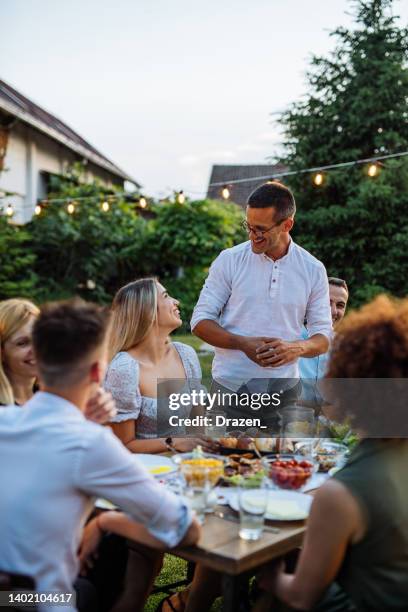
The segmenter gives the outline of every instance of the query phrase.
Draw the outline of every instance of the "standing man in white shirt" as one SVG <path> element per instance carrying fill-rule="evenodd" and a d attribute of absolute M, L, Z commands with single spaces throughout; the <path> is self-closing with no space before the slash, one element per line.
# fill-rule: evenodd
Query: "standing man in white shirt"
<path fill-rule="evenodd" d="M 0 564 L 2 570 L 31 576 L 36 581 L 37 592 L 53 592 L 61 596 L 73 592 L 73 584 L 78 572 L 78 550 L 83 526 L 92 509 L 95 496 L 108 499 L 127 513 L 140 525 L 142 542 L 169 548 L 181 543 L 194 543 L 199 535 L 199 528 L 184 502 L 155 481 L 147 471 L 109 429 L 86 420 L 83 413 L 89 398 L 102 383 L 106 365 L 105 332 L 109 318 L 100 308 L 81 302 L 65 302 L 44 307 L 33 328 L 33 345 L 38 368 L 41 390 L 23 407 L 10 407 L 0 412 Z M 62 607 L 48 602 L 40 606 L 40 610 L 73 612 L 76 608 L 72 603 Z M 132 610 L 143 610 L 143 601 L 134 601 Z M 140 567 L 140 575 L 146 574 L 146 568 Z"/>
<path fill-rule="evenodd" d="M 314 357 L 327 351 L 332 328 L 330 312 L 327 274 L 324 265 L 307 251 L 295 243 L 290 236 L 296 210 L 294 198 L 290 190 L 279 182 L 273 181 L 260 186 L 249 196 L 244 224 L 249 236 L 248 241 L 221 252 L 212 264 L 192 317 L 191 327 L 194 334 L 215 347 L 215 356 L 212 369 L 213 379 L 225 387 L 237 389 L 252 379 L 298 378 L 298 357 Z M 308 321 L 309 339 L 300 339 L 305 317 Z"/>

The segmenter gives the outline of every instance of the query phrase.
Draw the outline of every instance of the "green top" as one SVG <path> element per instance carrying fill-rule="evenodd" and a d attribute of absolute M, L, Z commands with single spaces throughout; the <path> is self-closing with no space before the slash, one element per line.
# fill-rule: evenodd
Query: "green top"
<path fill-rule="evenodd" d="M 382 612 L 408 611 L 408 440 L 398 441 L 388 441 L 372 439 L 365 439 L 355 448 L 344 468 L 335 474 L 334 478 L 343 484 L 357 501 L 365 517 L 367 528 L 364 538 L 358 543 L 349 547 L 337 580 L 342 587 L 349 595 L 359 611 Z"/>

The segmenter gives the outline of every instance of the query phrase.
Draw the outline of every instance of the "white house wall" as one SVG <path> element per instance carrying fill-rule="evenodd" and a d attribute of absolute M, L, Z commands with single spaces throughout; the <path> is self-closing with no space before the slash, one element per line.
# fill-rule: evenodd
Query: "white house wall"
<path fill-rule="evenodd" d="M 12 204 L 15 212 L 13 218 L 14 223 L 27 223 L 33 215 L 37 201 L 45 197 L 45 184 L 41 173 L 62 174 L 70 164 L 80 159 L 77 155 L 69 149 L 27 125 L 18 122 L 10 132 L 4 166 L 5 170 L 0 175 L 0 191 L 6 191 L 18 194 L 7 198 L 6 203 Z M 118 184 L 122 186 L 123 182 L 117 177 L 109 174 L 105 169 L 99 168 L 93 164 L 89 164 L 86 169 L 87 181 L 97 177 L 107 185 Z"/>

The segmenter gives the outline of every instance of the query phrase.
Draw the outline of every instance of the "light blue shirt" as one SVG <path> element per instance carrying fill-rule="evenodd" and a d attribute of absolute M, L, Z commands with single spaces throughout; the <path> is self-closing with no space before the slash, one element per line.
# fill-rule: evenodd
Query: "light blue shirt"
<path fill-rule="evenodd" d="M 109 500 L 126 512 L 138 522 L 144 524 L 151 533 L 170 547 L 176 545 L 183 537 L 191 521 L 191 513 L 183 501 L 160 485 L 114 435 L 111 430 L 86 420 L 77 407 L 56 395 L 39 392 L 24 406 L 0 408 L 0 565 L 3 570 L 31 575 L 35 580 L 38 591 L 53 590 L 65 593 L 72 592 L 72 585 L 78 573 L 77 551 L 84 523 L 93 507 L 94 497 L 102 497 Z M 40 609 L 49 612 L 74 611 L 72 606 L 57 607 L 49 604 Z"/>
<path fill-rule="evenodd" d="M 302 380 L 302 390 L 301 399 L 316 404 L 320 403 L 322 399 L 318 387 L 318 380 L 324 377 L 327 371 L 329 356 L 329 352 L 310 358 L 299 358 L 299 374 Z M 307 329 L 305 327 L 302 332 L 302 338 L 306 340 L 309 336 Z"/>

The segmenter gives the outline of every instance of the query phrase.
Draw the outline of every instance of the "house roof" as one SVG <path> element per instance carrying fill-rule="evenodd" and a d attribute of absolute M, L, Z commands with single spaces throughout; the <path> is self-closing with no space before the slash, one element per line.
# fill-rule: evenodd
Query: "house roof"
<path fill-rule="evenodd" d="M 96 165 L 123 179 L 132 182 L 138 187 L 141 187 L 136 181 L 107 158 L 76 132 L 66 124 L 54 115 L 50 113 L 29 99 L 5 82 L 0 79 L 0 108 L 6 112 L 46 134 L 53 139 L 63 144 L 70 149 Z"/>
<path fill-rule="evenodd" d="M 213 199 L 222 199 L 221 193 L 223 186 L 227 186 L 230 192 L 230 201 L 231 201 L 244 207 L 250 194 L 255 188 L 269 180 L 276 174 L 287 171 L 287 167 L 279 163 L 273 165 L 269 164 L 253 165 L 213 165 L 207 193 L 207 197 Z M 243 182 L 229 184 L 234 180 Z M 247 181 L 244 179 L 252 179 Z"/>

